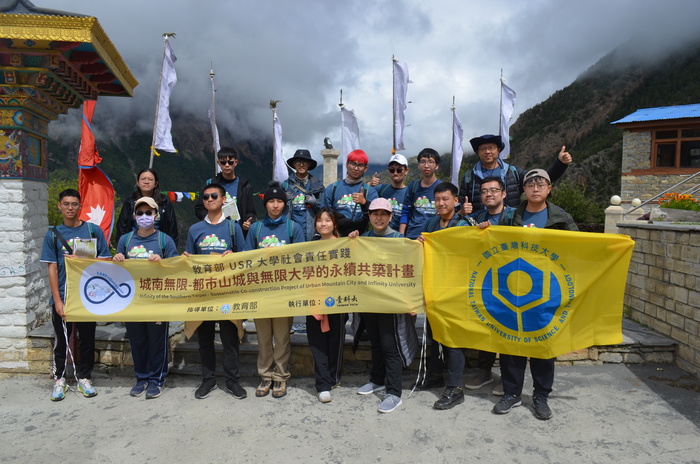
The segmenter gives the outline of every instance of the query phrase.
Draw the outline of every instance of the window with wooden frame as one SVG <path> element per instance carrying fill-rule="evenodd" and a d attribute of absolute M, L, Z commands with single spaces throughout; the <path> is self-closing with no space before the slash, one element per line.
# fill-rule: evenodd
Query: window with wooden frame
<path fill-rule="evenodd" d="M 653 135 L 652 139 L 651 168 L 667 170 L 672 169 L 685 169 L 700 168 L 700 125 L 675 128 L 665 128 L 652 131 Z"/>

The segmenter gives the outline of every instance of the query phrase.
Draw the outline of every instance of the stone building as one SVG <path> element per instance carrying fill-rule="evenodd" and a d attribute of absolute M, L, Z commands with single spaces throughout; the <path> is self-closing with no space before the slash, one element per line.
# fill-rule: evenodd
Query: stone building
<path fill-rule="evenodd" d="M 636 198 L 646 200 L 690 176 L 700 171 L 700 104 L 685 105 L 642 109 L 611 123 L 623 130 L 623 144 L 621 190 L 621 197 L 625 200 Z"/>

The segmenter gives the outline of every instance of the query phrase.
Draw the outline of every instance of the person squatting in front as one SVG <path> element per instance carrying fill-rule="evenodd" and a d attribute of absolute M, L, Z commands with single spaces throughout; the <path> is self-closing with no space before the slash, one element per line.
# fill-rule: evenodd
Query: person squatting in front
<path fill-rule="evenodd" d="M 315 383 L 319 401 L 326 404 L 331 401 L 331 390 L 340 384 L 343 359 L 344 345 L 346 332 L 345 326 L 349 316 L 345 313 L 317 315 L 306 315 L 306 327 L 308 342 L 314 361 Z M 333 240 L 339 237 L 337 226 L 337 214 L 332 208 L 324 207 L 319 210 L 315 219 L 315 229 L 321 240 Z"/>
<path fill-rule="evenodd" d="M 426 321 L 427 338 L 430 342 L 430 356 L 428 360 L 425 379 L 417 385 L 418 390 L 423 390 L 444 385 L 443 373 L 444 367 L 440 355 L 440 350 L 447 361 L 448 373 L 446 387 L 441 396 L 433 405 L 433 409 L 444 410 L 449 409 L 464 402 L 464 393 L 461 386 L 465 363 L 465 357 L 463 348 L 450 347 L 439 343 L 433 339 L 430 324 Z M 436 186 L 434 190 L 435 205 L 438 215 L 430 219 L 424 227 L 423 233 L 434 232 L 452 227 L 463 226 L 469 226 L 469 223 L 456 214 L 456 208 L 459 203 L 458 190 L 456 186 L 446 181 Z M 426 238 L 421 234 L 416 240 L 425 243 Z"/>
<path fill-rule="evenodd" d="M 390 413 L 402 404 L 402 389 L 401 380 L 403 368 L 410 365 L 418 349 L 418 339 L 414 324 L 410 314 L 392 314 L 367 312 L 359 314 L 359 324 L 353 324 L 357 344 L 363 328 L 367 330 L 372 350 L 372 363 L 369 382 L 359 388 L 357 394 L 364 395 L 385 392 L 386 394 L 378 406 L 379 413 Z M 377 197 L 369 206 L 369 221 L 373 229 L 362 234 L 362 237 L 403 238 L 403 235 L 389 227 L 392 217 L 392 206 L 389 200 Z M 349 234 L 349 238 L 359 237 L 359 231 L 354 231 Z"/>
<path fill-rule="evenodd" d="M 162 393 L 168 371 L 168 322 L 126 322 L 126 329 L 130 344 L 135 374 L 137 381 L 129 393 L 136 398 L 145 392 L 146 399 L 158 398 Z M 177 250 L 173 239 L 164 232 L 156 229 L 155 225 L 159 212 L 159 206 L 154 198 L 145 196 L 135 201 L 133 218 L 139 229 L 135 232 L 131 231 L 120 237 L 117 246 L 117 252 L 113 258 L 113 262 L 123 262 L 127 259 L 145 259 L 151 262 L 155 262 L 161 259 L 177 256 Z"/>
<path fill-rule="evenodd" d="M 547 200 L 551 195 L 552 186 L 548 172 L 542 169 L 534 169 L 526 173 L 523 180 L 526 198 L 520 205 L 512 216 L 502 219 L 501 225 L 555 229 L 577 231 L 578 227 L 570 215 L 561 208 Z M 500 359 L 502 380 L 505 394 L 492 410 L 496 414 L 506 414 L 514 407 L 522 405 L 521 393 L 523 388 L 525 373 L 528 357 L 501 354 Z M 553 389 L 555 358 L 543 359 L 530 357 L 530 371 L 533 379 L 534 389 L 532 398 L 536 419 L 547 420 L 552 417 L 552 412 L 548 404 L 548 398 Z"/>
<path fill-rule="evenodd" d="M 257 397 L 264 397 L 272 390 L 272 396 L 277 399 L 287 395 L 287 382 L 291 375 L 288 369 L 289 359 L 291 355 L 290 332 L 293 322 L 293 317 L 274 317 L 272 318 L 258 318 L 254 319 L 258 341 L 258 354 L 257 365 L 258 373 L 262 379 L 255 393 Z M 300 243 L 305 241 L 304 232 L 295 222 L 288 218 L 286 211 L 287 195 L 278 182 L 270 182 L 268 187 L 263 194 L 263 198 L 266 214 L 262 221 L 255 222 L 250 228 L 246 240 L 248 247 L 254 249 L 283 246 L 292 243 Z"/>
<path fill-rule="evenodd" d="M 200 360 L 202 367 L 202 382 L 195 392 L 195 399 L 206 399 L 210 393 L 217 388 L 215 373 L 216 368 L 215 335 L 216 324 L 219 323 L 219 332 L 223 349 L 223 366 L 227 391 L 237 399 L 247 398 L 247 392 L 239 383 L 239 346 L 240 342 L 237 321 L 229 320 L 220 320 L 216 321 L 186 321 L 184 332 L 188 339 L 196 332 L 198 337 Z M 201 192 L 202 203 L 207 212 L 204 219 L 190 227 L 188 234 L 184 256 L 199 254 L 224 256 L 231 253 L 249 250 L 244 240 L 242 228 L 237 222 L 226 218 L 222 210 L 226 196 L 226 191 L 222 185 L 217 183 L 208 183 Z"/>
<path fill-rule="evenodd" d="M 96 322 L 84 322 L 66 323 L 64 310 L 66 293 L 66 278 L 65 257 L 96 258 L 102 260 L 111 260 L 111 253 L 103 232 L 97 225 L 79 220 L 81 195 L 75 189 L 66 189 L 59 194 L 57 206 L 62 216 L 63 223 L 50 229 L 44 237 L 40 261 L 48 264 L 48 275 L 51 294 L 49 302 L 52 308 L 52 321 L 55 333 L 52 373 L 55 381 L 50 397 L 52 401 L 62 401 L 68 389 L 65 377 L 67 356 L 70 352 L 68 342 L 74 329 L 78 332 L 80 358 L 74 372 L 78 380 L 78 390 L 86 397 L 93 397 L 98 394 L 91 381 L 91 374 L 94 367 Z M 76 255 L 76 246 L 85 244 L 89 252 Z"/>

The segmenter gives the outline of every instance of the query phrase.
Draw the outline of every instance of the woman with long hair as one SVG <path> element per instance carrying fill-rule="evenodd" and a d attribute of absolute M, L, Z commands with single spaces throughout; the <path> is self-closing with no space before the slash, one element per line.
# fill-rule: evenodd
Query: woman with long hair
<path fill-rule="evenodd" d="M 165 233 L 173 239 L 176 246 L 178 242 L 178 229 L 176 216 L 172 204 L 168 198 L 161 193 L 157 171 L 150 168 L 144 168 L 137 174 L 137 180 L 133 194 L 124 201 L 117 223 L 116 237 L 120 237 L 132 231 L 136 231 L 138 227 L 133 217 L 134 211 L 134 204 L 139 198 L 146 197 L 152 197 L 158 205 L 158 213 L 155 224 L 155 228 Z"/>

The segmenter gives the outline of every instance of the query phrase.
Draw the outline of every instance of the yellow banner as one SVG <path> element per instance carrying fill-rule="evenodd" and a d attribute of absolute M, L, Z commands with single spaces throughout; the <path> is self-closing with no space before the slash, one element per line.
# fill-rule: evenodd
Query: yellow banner
<path fill-rule="evenodd" d="M 449 347 L 467 347 L 491 352 L 540 358 L 549 358 L 594 345 L 618 344 L 622 342 L 621 322 L 626 278 L 634 243 L 628 236 L 542 229 L 498 226 L 485 229 L 471 227 L 457 227 L 426 235 L 424 286 L 427 316 L 435 339 Z"/>
<path fill-rule="evenodd" d="M 388 313 L 423 312 L 422 274 L 423 270 L 422 245 L 407 239 L 361 237 L 353 240 L 347 238 L 303 243 L 224 255 L 207 255 L 181 256 L 153 262 L 135 259 L 119 263 L 85 259 L 66 259 L 67 295 L 65 312 L 67 321 L 188 321 L 257 318 L 355 312 L 373 312 Z"/>

